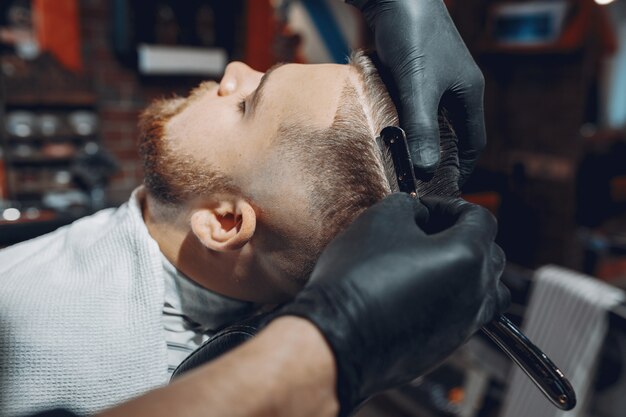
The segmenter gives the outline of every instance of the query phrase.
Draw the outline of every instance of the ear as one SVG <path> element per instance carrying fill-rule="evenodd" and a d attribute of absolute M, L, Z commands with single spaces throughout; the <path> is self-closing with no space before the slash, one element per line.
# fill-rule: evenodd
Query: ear
<path fill-rule="evenodd" d="M 233 198 L 232 200 L 224 199 L 209 207 L 204 207 L 197 209 L 192 213 L 190 221 L 192 231 L 205 247 L 212 250 L 221 252 L 237 250 L 241 248 L 251 239 L 254 234 L 256 226 L 256 213 L 249 203 L 243 199 Z"/>

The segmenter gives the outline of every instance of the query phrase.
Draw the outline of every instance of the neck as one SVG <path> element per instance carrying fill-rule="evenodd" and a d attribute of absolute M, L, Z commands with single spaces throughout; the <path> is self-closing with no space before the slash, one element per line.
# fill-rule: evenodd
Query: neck
<path fill-rule="evenodd" d="M 227 287 L 233 274 L 233 266 L 232 257 L 227 254 L 213 252 L 204 247 L 192 232 L 189 226 L 189 222 L 184 213 L 166 218 L 158 214 L 158 204 L 149 195 L 144 202 L 142 209 L 143 218 L 150 235 L 157 243 L 164 256 L 180 271 L 196 283 L 214 292 L 236 298 L 238 297 Z"/>

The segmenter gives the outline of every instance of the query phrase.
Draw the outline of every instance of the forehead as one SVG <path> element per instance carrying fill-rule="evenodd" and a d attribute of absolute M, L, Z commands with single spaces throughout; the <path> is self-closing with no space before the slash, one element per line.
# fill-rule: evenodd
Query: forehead
<path fill-rule="evenodd" d="M 302 120 L 319 127 L 327 127 L 333 122 L 343 90 L 348 80 L 349 70 L 347 65 L 329 64 L 310 65 L 300 64 L 287 64 L 276 69 L 270 76 L 264 89 L 263 100 L 260 104 L 260 112 L 272 113 L 283 121 Z"/>

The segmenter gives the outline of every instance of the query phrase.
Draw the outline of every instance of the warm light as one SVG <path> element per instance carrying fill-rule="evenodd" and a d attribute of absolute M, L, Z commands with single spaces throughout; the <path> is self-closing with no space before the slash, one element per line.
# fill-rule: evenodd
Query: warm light
<path fill-rule="evenodd" d="M 615 0 L 595 0 L 596 3 L 600 5 L 606 5 L 611 3 Z"/>

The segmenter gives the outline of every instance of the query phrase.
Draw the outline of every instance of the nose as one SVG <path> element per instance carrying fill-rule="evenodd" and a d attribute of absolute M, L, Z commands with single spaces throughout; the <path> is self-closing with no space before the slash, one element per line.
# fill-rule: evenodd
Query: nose
<path fill-rule="evenodd" d="M 236 61 L 228 64 L 226 68 L 222 79 L 219 84 L 218 95 L 225 96 L 238 92 L 248 90 L 252 91 L 257 87 L 263 74 L 263 73 L 256 71 L 244 63 Z"/>

